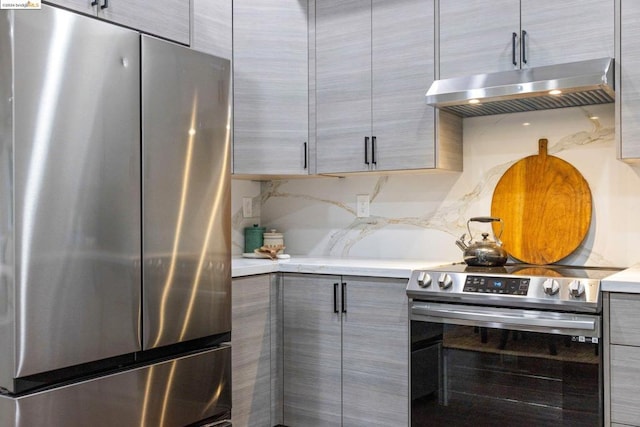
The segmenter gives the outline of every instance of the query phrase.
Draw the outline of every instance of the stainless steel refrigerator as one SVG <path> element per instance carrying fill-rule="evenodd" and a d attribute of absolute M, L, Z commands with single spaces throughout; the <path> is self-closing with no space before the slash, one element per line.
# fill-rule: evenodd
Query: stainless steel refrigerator
<path fill-rule="evenodd" d="M 220 422 L 230 417 L 230 304 L 231 262 L 230 217 L 229 61 L 202 53 L 85 16 L 44 5 L 41 10 L 0 11 L 0 335 L 0 426 L 176 426 Z"/>

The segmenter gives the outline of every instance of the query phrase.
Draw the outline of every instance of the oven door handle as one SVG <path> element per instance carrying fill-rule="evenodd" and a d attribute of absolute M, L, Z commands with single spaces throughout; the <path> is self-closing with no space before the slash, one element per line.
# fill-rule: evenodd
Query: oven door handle
<path fill-rule="evenodd" d="M 497 328 L 572 335 L 578 335 L 599 336 L 599 320 L 597 316 L 531 310 L 513 309 L 500 309 L 492 307 L 470 307 L 447 304 L 413 302 L 411 310 L 412 320 L 418 320 L 442 323 L 449 323 Z"/>

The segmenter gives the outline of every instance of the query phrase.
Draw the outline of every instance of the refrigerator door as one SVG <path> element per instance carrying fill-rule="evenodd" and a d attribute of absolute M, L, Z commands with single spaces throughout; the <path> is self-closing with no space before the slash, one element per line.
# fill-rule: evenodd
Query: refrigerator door
<path fill-rule="evenodd" d="M 140 236 L 139 35 L 135 32 L 44 5 L 35 12 L 15 11 L 3 16 L 2 37 L 12 37 L 13 114 L 13 139 L 10 147 L 3 143 L 0 164 L 3 187 L 13 183 L 12 191 L 1 191 L 0 216 L 4 223 L 14 223 L 13 235 L 2 235 L 2 268 L 15 264 L 8 286 L 15 299 L 3 328 L 2 339 L 8 329 L 14 329 L 15 345 L 0 345 L 0 360 L 6 356 L 13 361 L 15 378 L 139 350 L 140 270 Z"/>
<path fill-rule="evenodd" d="M 142 35 L 143 209 L 143 349 L 149 349 L 230 331 L 231 238 L 230 233 L 230 153 L 229 122 L 230 111 L 228 96 L 230 73 L 230 61 Z"/>
<path fill-rule="evenodd" d="M 230 419 L 231 403 L 230 375 L 231 347 L 214 349 L 70 385 L 16 398 L 0 397 L 0 425 L 4 427 L 49 427 L 53 426 L 76 427 L 111 427 L 115 426 L 158 427 L 173 427 L 190 425 L 205 420 L 215 425 L 232 425 L 222 421 Z"/>

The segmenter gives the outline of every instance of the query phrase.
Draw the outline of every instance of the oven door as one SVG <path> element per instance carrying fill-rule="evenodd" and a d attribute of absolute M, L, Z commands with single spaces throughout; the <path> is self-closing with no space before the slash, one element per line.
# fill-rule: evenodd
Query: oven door
<path fill-rule="evenodd" d="M 602 426 L 602 352 L 600 340 L 601 326 L 600 316 L 594 315 L 411 301 L 412 352 L 411 383 L 412 394 L 411 417 L 413 426 L 458 426 L 481 425 L 518 426 L 526 425 L 545 426 Z"/>

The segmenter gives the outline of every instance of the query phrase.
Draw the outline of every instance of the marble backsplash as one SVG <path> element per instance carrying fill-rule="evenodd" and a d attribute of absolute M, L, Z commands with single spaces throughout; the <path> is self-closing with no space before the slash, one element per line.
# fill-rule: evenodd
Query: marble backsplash
<path fill-rule="evenodd" d="M 385 175 L 356 175 L 343 178 L 325 177 L 258 182 L 233 180 L 233 254 L 243 253 L 243 228 L 255 223 L 283 232 L 288 253 L 293 255 L 386 258 L 399 258 L 462 261 L 462 255 L 455 242 L 466 230 L 467 218 L 489 214 L 493 190 L 500 177 L 513 163 L 524 157 L 537 153 L 539 137 L 549 139 L 548 152 L 569 162 L 581 172 L 590 186 L 593 199 L 592 222 L 587 236 L 579 248 L 561 263 L 576 265 L 627 266 L 640 261 L 640 220 L 640 167 L 627 164 L 616 159 L 616 154 L 613 104 L 472 118 L 464 119 L 464 172 L 437 172 Z M 362 219 L 356 216 L 356 196 L 365 193 L 370 196 L 370 216 Z M 253 197 L 254 218 L 242 218 L 242 197 Z M 563 237 L 549 235 L 549 240 Z"/>

